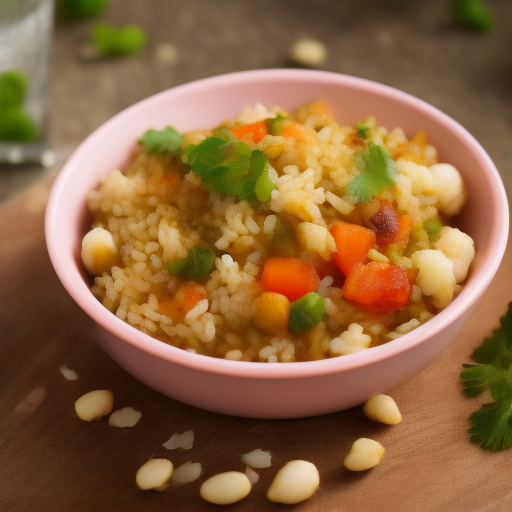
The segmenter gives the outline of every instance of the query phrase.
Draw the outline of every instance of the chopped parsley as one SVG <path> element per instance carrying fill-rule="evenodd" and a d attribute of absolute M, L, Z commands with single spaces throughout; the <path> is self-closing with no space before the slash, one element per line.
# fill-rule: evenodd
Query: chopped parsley
<path fill-rule="evenodd" d="M 393 186 L 398 175 L 398 170 L 396 165 L 386 148 L 370 142 L 366 149 L 356 154 L 354 158 L 356 166 L 361 172 L 351 180 L 347 188 L 347 193 L 358 203 L 366 203 L 385 189 Z"/>
<path fill-rule="evenodd" d="M 178 275 L 184 279 L 199 282 L 203 281 L 210 273 L 215 261 L 215 254 L 213 250 L 198 247 L 194 247 L 189 250 L 186 258 L 182 258 L 171 261 L 167 268 L 170 275 Z"/>
<path fill-rule="evenodd" d="M 143 136 L 138 140 L 140 142 L 148 153 L 162 153 L 166 151 L 175 152 L 178 150 L 183 139 L 183 135 L 170 126 L 166 126 L 163 130 L 155 130 L 151 129 L 145 132 Z"/>
<path fill-rule="evenodd" d="M 438 218 L 433 218 L 424 222 L 423 226 L 428 236 L 430 242 L 433 242 L 437 240 L 442 229 L 443 229 L 443 225 Z"/>
<path fill-rule="evenodd" d="M 209 137 L 198 144 L 188 146 L 184 152 L 184 161 L 190 165 L 192 170 L 202 181 L 203 185 L 207 190 L 235 196 L 242 200 L 265 202 L 269 200 L 272 191 L 275 187 L 268 175 L 268 161 L 265 154 L 260 150 L 253 150 L 246 144 L 242 142 L 233 143 L 219 137 Z"/>
<path fill-rule="evenodd" d="M 357 135 L 361 138 L 365 140 L 369 138 L 371 129 L 370 128 L 367 124 L 363 122 L 360 122 L 356 124 Z"/>
<path fill-rule="evenodd" d="M 496 451 L 512 447 L 512 301 L 508 306 L 508 311 L 500 320 L 501 326 L 493 331 L 492 336 L 485 338 L 481 346 L 475 349 L 471 357 L 478 364 L 474 365 L 465 364 L 460 376 L 462 380 L 465 393 L 471 397 L 476 397 L 488 390 L 494 401 L 483 405 L 479 411 L 472 413 L 469 419 L 471 426 L 468 431 L 472 442 L 492 451 Z"/>

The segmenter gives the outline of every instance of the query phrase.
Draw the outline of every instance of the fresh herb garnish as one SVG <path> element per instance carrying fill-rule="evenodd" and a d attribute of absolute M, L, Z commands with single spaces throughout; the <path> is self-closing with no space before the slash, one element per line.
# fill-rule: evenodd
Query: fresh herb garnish
<path fill-rule="evenodd" d="M 178 150 L 183 139 L 183 135 L 170 126 L 166 126 L 163 130 L 155 130 L 151 129 L 145 132 L 143 136 L 138 140 L 140 142 L 148 153 L 162 153 L 166 151 L 175 152 Z"/>
<path fill-rule="evenodd" d="M 385 189 L 393 186 L 398 175 L 398 170 L 396 164 L 392 159 L 387 149 L 383 147 L 370 142 L 366 149 L 356 154 L 354 158 L 356 166 L 359 170 L 360 174 L 353 178 L 348 185 L 347 192 L 357 203 L 366 203 Z"/>
<path fill-rule="evenodd" d="M 193 171 L 202 181 L 204 187 L 208 190 L 235 196 L 241 200 L 256 201 L 268 201 L 275 186 L 268 177 L 268 161 L 265 154 L 260 150 L 253 150 L 246 144 L 242 142 L 231 143 L 219 137 L 209 137 L 198 144 L 188 146 L 185 150 L 184 161 L 190 165 Z"/>
<path fill-rule="evenodd" d="M 367 124 L 363 122 L 360 122 L 356 124 L 357 135 L 361 138 L 367 140 L 369 137 L 371 129 L 370 128 Z"/>
<path fill-rule="evenodd" d="M 174 260 L 167 265 L 168 272 L 172 275 L 178 275 L 184 279 L 199 282 L 205 279 L 210 273 L 215 261 L 215 255 L 214 250 L 197 247 L 193 247 L 188 252 L 187 257 Z"/>
<path fill-rule="evenodd" d="M 428 236 L 430 242 L 433 242 L 437 240 L 442 229 L 443 229 L 443 225 L 438 218 L 432 218 L 424 222 L 423 226 Z"/>
<path fill-rule="evenodd" d="M 481 395 L 484 391 L 489 390 L 494 402 L 484 404 L 481 409 L 470 416 L 471 427 L 468 431 L 471 435 L 471 441 L 489 450 L 496 451 L 512 447 L 512 301 L 508 306 L 508 311 L 500 320 L 501 326 L 493 331 L 492 336 L 485 338 L 481 346 L 475 349 L 471 357 L 478 364 L 474 365 L 465 364 L 460 376 L 462 380 L 465 393 L 472 398 Z"/>
<path fill-rule="evenodd" d="M 105 23 L 99 23 L 93 27 L 91 35 L 92 40 L 98 52 L 102 56 L 115 56 L 130 55 L 138 52 L 144 45 L 146 41 L 146 34 L 141 28 L 135 25 L 127 25 L 123 27 L 116 28 L 109 24 Z"/>

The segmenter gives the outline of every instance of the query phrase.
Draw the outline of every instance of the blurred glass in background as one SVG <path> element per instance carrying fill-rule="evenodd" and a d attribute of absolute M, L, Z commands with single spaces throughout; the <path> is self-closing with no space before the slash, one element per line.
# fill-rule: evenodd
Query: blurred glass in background
<path fill-rule="evenodd" d="M 43 159 L 47 148 L 47 106 L 48 64 L 53 22 L 54 0 L 0 0 L 0 162 L 14 163 L 29 162 L 38 162 Z"/>

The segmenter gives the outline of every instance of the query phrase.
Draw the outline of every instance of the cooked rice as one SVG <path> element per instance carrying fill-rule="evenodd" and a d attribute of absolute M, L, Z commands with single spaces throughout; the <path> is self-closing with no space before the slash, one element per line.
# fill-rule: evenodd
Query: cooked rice
<path fill-rule="evenodd" d="M 407 308 L 393 317 L 360 310 L 352 303 L 345 301 L 341 289 L 331 276 L 324 277 L 317 292 L 325 297 L 327 318 L 301 337 L 288 334 L 278 337 L 258 332 L 251 323 L 254 299 L 262 292 L 259 280 L 264 262 L 270 253 L 262 237 L 272 237 L 279 224 L 279 215 L 327 227 L 337 218 L 354 222 L 361 210 L 346 192 L 346 187 L 356 173 L 352 157 L 361 147 L 355 136 L 353 127 L 341 126 L 327 113 L 314 106 L 298 108 L 296 119 L 311 129 L 312 143 L 298 142 L 290 138 L 268 135 L 254 146 L 264 151 L 270 160 L 269 179 L 277 185 L 269 203 L 263 207 L 205 190 L 194 172 L 187 172 L 174 188 L 156 186 L 166 174 L 179 166 L 170 156 L 139 152 L 124 174 L 116 169 L 106 177 L 100 187 L 88 195 L 89 207 L 94 219 L 92 227 L 103 227 L 109 231 L 119 252 L 119 261 L 110 270 L 95 278 L 92 291 L 105 307 L 136 328 L 160 340 L 193 352 L 234 360 L 280 362 L 310 360 L 350 353 L 399 337 L 431 318 L 435 311 L 430 300 L 415 285 Z M 438 199 L 426 183 L 418 185 L 416 176 L 427 176 L 424 170 L 437 163 L 436 149 L 430 145 L 408 140 L 400 127 L 389 131 L 377 125 L 373 117 L 364 120 L 371 129 L 371 140 L 386 147 L 398 164 L 401 173 L 394 188 L 382 192 L 382 197 L 394 202 L 400 211 L 409 213 L 413 223 L 411 241 L 415 250 L 432 248 L 423 223 L 438 215 Z M 186 256 L 189 249 L 206 239 L 217 251 L 214 268 L 204 286 L 209 298 L 202 299 L 177 322 L 164 307 L 166 302 L 173 299 L 181 286 L 181 279 L 166 272 L 166 263 Z M 259 104 L 244 110 L 237 121 L 249 123 L 275 116 L 282 109 L 274 108 L 270 110 Z M 207 129 L 185 135 L 186 143 L 197 142 L 210 134 Z M 407 254 L 397 254 L 394 262 L 412 270 L 413 265 Z M 367 256 L 374 261 L 389 261 L 387 256 L 373 249 Z"/>

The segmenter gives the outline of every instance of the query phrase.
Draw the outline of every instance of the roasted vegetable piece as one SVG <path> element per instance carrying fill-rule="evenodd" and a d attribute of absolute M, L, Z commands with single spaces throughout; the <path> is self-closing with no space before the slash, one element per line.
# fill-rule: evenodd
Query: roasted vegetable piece
<path fill-rule="evenodd" d="M 266 291 L 279 293 L 287 297 L 289 301 L 294 301 L 307 294 L 316 290 L 320 282 L 320 280 L 313 265 L 293 257 L 271 257 L 265 262 L 261 282 L 262 287 Z"/>
<path fill-rule="evenodd" d="M 290 314 L 288 324 L 288 330 L 292 333 L 299 333 L 314 327 L 321 321 L 325 313 L 325 309 L 324 298 L 315 292 L 312 292 L 305 295 L 291 304 L 290 309 Z"/>
<path fill-rule="evenodd" d="M 365 265 L 359 264 L 353 267 L 343 286 L 343 293 L 345 298 L 369 306 L 385 310 L 392 310 L 399 309 L 404 306 L 410 295 L 412 290 L 407 271 L 404 267 L 381 262 L 373 261 Z"/>
<path fill-rule="evenodd" d="M 337 252 L 332 255 L 332 260 L 346 277 L 353 266 L 359 263 L 364 263 L 367 259 L 368 251 L 376 245 L 376 234 L 371 230 L 361 226 L 344 222 L 338 222 L 332 226 L 329 230 L 335 241 Z"/>
<path fill-rule="evenodd" d="M 394 241 L 399 229 L 398 217 L 392 205 L 386 201 L 381 201 L 381 207 L 370 219 L 370 227 L 376 234 L 376 241 L 379 246 L 385 246 L 395 242 Z"/>

